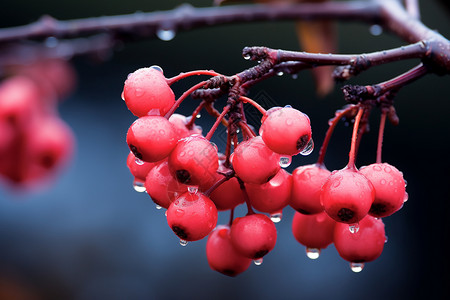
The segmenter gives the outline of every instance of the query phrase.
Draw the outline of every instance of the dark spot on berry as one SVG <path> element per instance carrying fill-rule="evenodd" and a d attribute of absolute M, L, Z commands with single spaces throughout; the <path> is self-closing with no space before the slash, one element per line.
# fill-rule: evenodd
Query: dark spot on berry
<path fill-rule="evenodd" d="M 142 154 L 138 151 L 137 147 L 131 144 L 130 143 L 129 147 L 131 151 L 134 155 L 137 158 L 142 160 Z"/>
<path fill-rule="evenodd" d="M 301 209 L 297 209 L 297 211 L 305 215 L 309 215 L 312 214 L 308 211 Z"/>
<path fill-rule="evenodd" d="M 40 157 L 39 161 L 41 166 L 42 166 L 47 169 L 48 169 L 52 168 L 55 164 L 56 161 L 55 160 L 53 156 L 49 153 L 46 153 Z"/>
<path fill-rule="evenodd" d="M 369 212 L 373 215 L 381 215 L 385 213 L 386 213 L 387 209 L 386 205 L 379 203 L 373 203 L 371 207 Z"/>
<path fill-rule="evenodd" d="M 187 170 L 181 169 L 183 170 L 177 170 L 176 173 L 176 179 L 180 182 L 184 184 L 186 184 L 190 182 L 191 178 L 190 174 Z"/>
<path fill-rule="evenodd" d="M 350 210 L 352 209 L 345 208 L 341 208 L 338 212 L 338 218 L 343 222 L 347 222 L 351 220 L 354 216 L 354 211 Z"/>
<path fill-rule="evenodd" d="M 296 143 L 297 150 L 301 151 L 302 150 L 305 148 L 308 143 L 310 139 L 309 135 L 302 135 L 297 141 L 297 145 Z"/>
<path fill-rule="evenodd" d="M 267 254 L 269 251 L 265 249 L 261 250 L 255 253 L 255 254 L 253 258 L 256 259 L 260 258 Z"/>
<path fill-rule="evenodd" d="M 224 270 L 219 270 L 219 272 L 223 274 L 231 277 L 235 277 L 237 274 L 235 270 L 227 269 L 222 269 Z"/>
<path fill-rule="evenodd" d="M 175 225 L 173 225 L 172 228 L 173 232 L 179 237 L 184 240 L 186 240 L 188 238 L 188 234 L 186 233 L 184 229 L 179 226 Z"/>

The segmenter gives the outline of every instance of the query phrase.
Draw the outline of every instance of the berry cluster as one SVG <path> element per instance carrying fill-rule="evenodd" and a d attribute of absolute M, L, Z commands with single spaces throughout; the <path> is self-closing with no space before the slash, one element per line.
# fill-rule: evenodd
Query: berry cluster
<path fill-rule="evenodd" d="M 213 101 L 207 94 L 216 95 L 222 92 L 213 86 L 234 81 L 212 71 L 195 71 L 167 79 L 159 66 L 140 69 L 129 75 L 125 82 L 122 97 L 128 108 L 137 118 L 128 129 L 126 140 L 130 150 L 126 163 L 134 179 L 134 188 L 140 192 L 147 192 L 158 208 L 166 209 L 167 224 L 180 239 L 182 245 L 208 237 L 206 247 L 208 263 L 212 269 L 232 277 L 247 270 L 253 260 L 257 265 L 276 246 L 277 234 L 275 223 L 280 221 L 283 209 L 289 205 L 296 211 L 292 224 L 293 236 L 305 247 L 308 257 L 317 258 L 322 250 L 333 242 L 341 257 L 350 262 L 353 271 L 360 271 L 364 263 L 376 259 L 382 252 L 386 238 L 382 218 L 392 214 L 401 208 L 405 199 L 405 182 L 401 172 L 389 164 L 378 162 L 357 170 L 354 164 L 357 134 L 365 107 L 358 105 L 348 106 L 332 120 L 317 163 L 298 167 L 291 174 L 283 169 L 289 166 L 293 155 L 308 155 L 313 149 L 310 120 L 306 114 L 289 106 L 272 108 L 267 111 L 252 100 L 231 88 L 228 101 L 220 114 L 213 106 Z M 353 116 L 354 126 L 349 163 L 345 168 L 331 172 L 324 166 L 323 159 L 328 141 L 336 124 L 343 116 Z M 170 85 L 190 75 L 213 75 L 212 79 L 197 84 L 176 100 Z M 182 101 L 194 91 L 204 99 L 190 117 L 173 113 Z M 243 103 L 252 104 L 263 114 L 258 136 L 245 121 Z M 201 108 L 217 118 L 206 136 L 194 122 Z M 227 127 L 227 143 L 224 153 L 220 153 L 216 145 L 209 140 L 220 123 Z M 230 223 L 217 226 L 218 212 L 230 210 Z M 247 206 L 247 215 L 234 217 L 234 208 L 244 202 Z"/>
<path fill-rule="evenodd" d="M 12 69 L 10 76 L 1 82 L 0 87 L 0 173 L 4 179 L 13 184 L 28 187 L 35 187 L 55 173 L 55 171 L 70 160 L 73 150 L 74 139 L 72 131 L 64 121 L 59 117 L 57 109 L 58 101 L 65 98 L 74 87 L 75 83 L 75 74 L 70 65 L 65 61 L 56 59 L 37 62 L 33 64 Z"/>

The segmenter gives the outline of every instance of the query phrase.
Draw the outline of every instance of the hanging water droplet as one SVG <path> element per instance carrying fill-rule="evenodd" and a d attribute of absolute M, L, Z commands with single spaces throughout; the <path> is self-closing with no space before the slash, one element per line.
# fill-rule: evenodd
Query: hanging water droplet
<path fill-rule="evenodd" d="M 362 271 L 364 267 L 364 263 L 352 263 L 354 262 L 350 263 L 350 267 L 353 272 L 357 273 Z"/>
<path fill-rule="evenodd" d="M 403 202 L 407 202 L 409 197 L 408 193 L 406 192 L 405 192 L 403 200 Z"/>
<path fill-rule="evenodd" d="M 217 152 L 218 151 L 218 147 L 214 142 L 210 142 L 210 143 L 214 148 Z"/>
<path fill-rule="evenodd" d="M 163 70 L 160 66 L 156 65 L 152 65 L 150 68 L 154 69 L 161 72 L 162 74 L 163 72 Z"/>
<path fill-rule="evenodd" d="M 301 155 L 306 156 L 312 153 L 314 149 L 314 143 L 312 137 L 306 146 L 300 153 Z"/>
<path fill-rule="evenodd" d="M 201 114 L 199 112 L 196 116 L 197 119 L 201 118 Z"/>
<path fill-rule="evenodd" d="M 405 186 L 406 189 L 408 183 L 406 182 L 408 181 L 404 180 Z"/>
<path fill-rule="evenodd" d="M 251 56 L 250 54 L 246 54 L 242 57 L 246 60 L 250 60 Z"/>
<path fill-rule="evenodd" d="M 45 42 L 45 46 L 49 48 L 53 48 L 57 46 L 59 42 L 59 40 L 55 37 L 51 36 L 47 38 L 46 37 L 44 44 Z"/>
<path fill-rule="evenodd" d="M 282 168 L 286 168 L 289 167 L 292 161 L 292 158 L 289 156 L 282 156 L 281 158 L 280 156 L 279 164 Z"/>
<path fill-rule="evenodd" d="M 157 204 L 155 205 L 157 206 L 155 206 L 157 210 L 161 210 L 162 208 L 163 207 Z"/>
<path fill-rule="evenodd" d="M 146 190 L 144 182 L 138 180 L 134 180 L 133 185 L 134 190 L 137 192 L 143 193 L 141 192 L 146 192 Z"/>
<path fill-rule="evenodd" d="M 179 242 L 180 244 L 180 245 L 184 247 L 187 246 L 188 242 L 188 241 L 182 239 L 181 238 Z"/>
<path fill-rule="evenodd" d="M 359 230 L 359 224 L 357 223 L 353 224 L 350 224 L 349 227 L 349 231 L 353 234 L 357 233 Z"/>
<path fill-rule="evenodd" d="M 378 36 L 382 34 L 383 33 L 383 29 L 380 25 L 376 24 L 375 24 L 371 26 L 370 26 L 369 30 L 372 35 L 374 36 Z"/>
<path fill-rule="evenodd" d="M 309 259 L 315 259 L 319 258 L 320 254 L 320 249 L 316 248 L 306 248 L 306 254 Z"/>
<path fill-rule="evenodd" d="M 140 159 L 136 157 L 135 158 L 135 163 L 138 165 L 143 165 L 144 163 L 145 162 Z"/>
<path fill-rule="evenodd" d="M 263 258 L 261 258 L 253 260 L 254 264 L 258 266 L 260 266 L 263 262 Z"/>
<path fill-rule="evenodd" d="M 188 186 L 188 187 L 187 189 L 190 194 L 194 194 L 198 192 L 198 186 Z"/>
<path fill-rule="evenodd" d="M 279 223 L 282 219 L 282 213 L 275 213 L 270 215 L 270 219 L 271 219 L 273 223 Z"/>
<path fill-rule="evenodd" d="M 282 76 L 285 74 L 281 71 L 280 71 L 275 74 L 278 76 Z"/>
<path fill-rule="evenodd" d="M 285 105 L 284 108 L 292 108 L 292 106 L 290 105 Z"/>
<path fill-rule="evenodd" d="M 389 242 L 388 241 L 388 236 L 385 236 L 385 243 Z"/>
<path fill-rule="evenodd" d="M 168 41 L 172 40 L 175 36 L 176 34 L 174 30 L 170 29 L 160 29 L 158 30 L 157 30 L 156 34 L 158 38 L 164 41 Z"/>
<path fill-rule="evenodd" d="M 121 98 L 124 102 L 125 100 L 125 98 L 123 90 L 121 94 Z"/>

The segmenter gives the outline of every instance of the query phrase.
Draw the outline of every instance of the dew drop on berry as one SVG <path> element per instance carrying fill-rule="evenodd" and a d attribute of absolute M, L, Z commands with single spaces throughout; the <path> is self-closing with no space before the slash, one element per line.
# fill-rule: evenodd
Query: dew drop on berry
<path fill-rule="evenodd" d="M 196 194 L 198 191 L 198 186 L 188 186 L 187 189 L 190 194 Z"/>
<path fill-rule="evenodd" d="M 271 219 L 273 223 L 279 223 L 282 219 L 282 213 L 275 213 L 270 215 L 270 219 Z"/>
<path fill-rule="evenodd" d="M 306 254 L 309 259 L 311 259 L 315 260 L 315 259 L 319 258 L 320 254 L 320 249 L 316 248 L 306 248 Z"/>
<path fill-rule="evenodd" d="M 292 106 L 290 105 L 285 105 L 284 108 L 292 108 Z"/>
<path fill-rule="evenodd" d="M 184 247 L 187 246 L 188 242 L 188 241 L 181 239 L 180 238 L 179 244 Z"/>
<path fill-rule="evenodd" d="M 214 142 L 210 142 L 210 143 L 214 148 L 217 152 L 218 151 L 218 147 L 217 146 Z"/>
<path fill-rule="evenodd" d="M 286 168 L 290 166 L 292 161 L 292 158 L 289 156 L 282 156 L 281 158 L 280 156 L 279 164 L 282 168 Z"/>
<path fill-rule="evenodd" d="M 123 90 L 121 94 L 121 98 L 124 102 L 125 100 L 125 98 Z"/>
<path fill-rule="evenodd" d="M 405 188 L 407 187 L 407 182 L 408 181 L 404 180 Z"/>
<path fill-rule="evenodd" d="M 357 223 L 353 224 L 350 224 L 349 227 L 349 231 L 353 234 L 358 232 L 359 230 L 359 224 Z"/>
<path fill-rule="evenodd" d="M 140 159 L 136 157 L 135 158 L 135 163 L 138 165 L 143 165 L 144 163 L 145 162 Z"/>
<path fill-rule="evenodd" d="M 135 92 L 135 96 L 138 97 L 142 96 L 142 94 L 143 96 L 145 91 L 144 90 L 140 88 L 136 88 L 134 92 Z"/>
<path fill-rule="evenodd" d="M 157 204 L 155 206 L 157 210 L 161 210 L 162 208 L 163 207 Z"/>
<path fill-rule="evenodd" d="M 175 215 L 180 218 L 184 216 L 185 212 L 183 209 L 176 209 L 175 211 Z"/>
<path fill-rule="evenodd" d="M 408 193 L 406 192 L 405 192 L 403 200 L 403 202 L 407 202 L 409 197 Z"/>
<path fill-rule="evenodd" d="M 160 66 L 156 65 L 152 65 L 150 68 L 154 69 L 161 72 L 162 74 L 163 72 L 163 70 Z"/>
<path fill-rule="evenodd" d="M 385 179 L 381 179 L 380 184 L 382 185 L 386 184 L 386 180 Z"/>
<path fill-rule="evenodd" d="M 158 29 L 156 33 L 157 37 L 163 41 L 168 41 L 172 40 L 175 36 L 176 34 L 174 30 L 170 29 Z"/>
<path fill-rule="evenodd" d="M 350 267 L 353 272 L 358 273 L 362 271 L 364 267 L 364 263 L 356 263 L 352 262 L 351 264 L 350 262 Z"/>
<path fill-rule="evenodd" d="M 258 266 L 260 266 L 263 262 L 263 258 L 259 258 L 254 260 L 253 259 L 253 263 Z"/>
<path fill-rule="evenodd" d="M 388 237 L 386 235 L 385 237 L 385 243 L 389 242 L 388 241 Z"/>
<path fill-rule="evenodd" d="M 306 156 L 312 153 L 314 149 L 314 143 L 312 137 L 306 146 L 300 153 L 301 155 Z"/>
<path fill-rule="evenodd" d="M 146 190 L 144 182 L 138 180 L 134 180 L 133 185 L 134 190 L 137 192 L 143 193 L 141 192 L 146 192 Z"/>

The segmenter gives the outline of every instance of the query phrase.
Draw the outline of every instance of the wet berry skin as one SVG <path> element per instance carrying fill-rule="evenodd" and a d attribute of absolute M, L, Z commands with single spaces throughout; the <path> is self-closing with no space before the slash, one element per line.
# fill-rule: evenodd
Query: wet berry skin
<path fill-rule="evenodd" d="M 306 215 L 296 212 L 293 219 L 292 224 L 292 231 L 295 238 L 298 242 L 305 246 L 309 248 L 323 249 L 330 245 L 333 241 L 334 230 L 336 222 L 332 219 L 324 212 L 316 214 L 310 215 Z"/>

